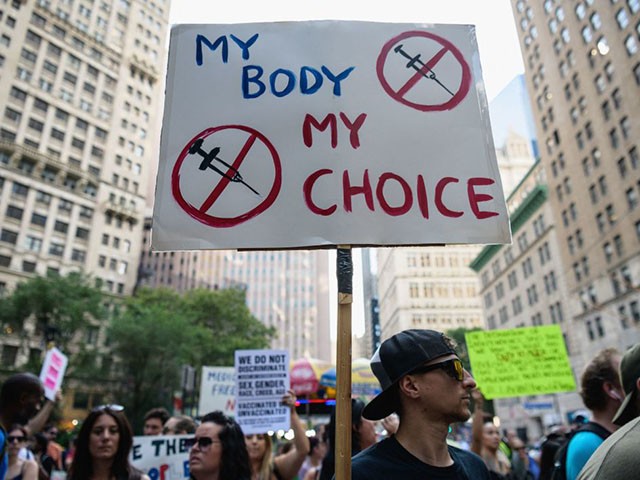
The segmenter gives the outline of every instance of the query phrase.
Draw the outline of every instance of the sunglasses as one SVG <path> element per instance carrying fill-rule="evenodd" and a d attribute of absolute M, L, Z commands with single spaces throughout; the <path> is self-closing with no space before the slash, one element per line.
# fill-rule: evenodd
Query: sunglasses
<path fill-rule="evenodd" d="M 444 370 L 447 375 L 460 382 L 464 380 L 464 368 L 461 361 L 457 358 L 426 366 L 422 366 L 417 368 L 409 373 L 414 374 L 421 374 L 440 369 Z"/>
<path fill-rule="evenodd" d="M 193 448 L 197 444 L 200 450 L 208 449 L 212 444 L 217 443 L 223 443 L 219 440 L 208 437 L 193 437 L 185 439 L 184 444 L 187 448 Z"/>
<path fill-rule="evenodd" d="M 91 412 L 103 411 L 108 410 L 115 412 L 122 412 L 125 408 L 124 406 L 117 404 L 105 404 L 94 407 Z"/>
<path fill-rule="evenodd" d="M 12 436 L 10 435 L 6 437 L 8 443 L 17 443 L 22 442 L 26 440 L 26 437 L 24 436 Z"/>

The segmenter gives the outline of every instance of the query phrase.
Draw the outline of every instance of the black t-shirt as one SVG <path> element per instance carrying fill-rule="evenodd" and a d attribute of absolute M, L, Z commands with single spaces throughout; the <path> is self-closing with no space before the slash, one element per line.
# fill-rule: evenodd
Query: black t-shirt
<path fill-rule="evenodd" d="M 352 480 L 388 480 L 392 479 L 417 480 L 490 480 L 489 472 L 481 458 L 475 454 L 449 445 L 449 452 L 454 462 L 450 467 L 435 467 L 424 463 L 403 448 L 394 437 L 390 437 L 372 446 L 359 454 L 352 459 Z"/>

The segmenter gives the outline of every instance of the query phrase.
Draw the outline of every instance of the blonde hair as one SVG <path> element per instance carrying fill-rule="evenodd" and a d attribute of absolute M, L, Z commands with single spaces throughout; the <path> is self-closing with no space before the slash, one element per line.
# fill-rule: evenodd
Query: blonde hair
<path fill-rule="evenodd" d="M 262 437 L 265 441 L 265 450 L 264 455 L 259 468 L 257 480 L 270 480 L 272 472 L 273 467 L 272 462 L 272 442 L 271 438 L 268 434 L 264 433 Z"/>

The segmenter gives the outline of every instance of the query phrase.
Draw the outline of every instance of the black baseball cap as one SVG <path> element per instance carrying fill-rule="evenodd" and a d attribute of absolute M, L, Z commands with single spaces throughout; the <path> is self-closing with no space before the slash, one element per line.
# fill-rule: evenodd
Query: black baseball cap
<path fill-rule="evenodd" d="M 371 368 L 380 383 L 383 390 L 365 406 L 362 414 L 364 418 L 371 420 L 378 420 L 384 418 L 397 410 L 397 395 L 394 387 L 402 377 L 431 360 L 444 356 L 456 353 L 442 332 L 423 329 L 412 329 L 403 331 L 391 337 L 383 342 L 374 354 L 371 360 Z"/>
<path fill-rule="evenodd" d="M 635 407 L 635 400 L 638 394 L 636 385 L 637 381 L 640 377 L 640 343 L 632 347 L 624 354 L 620 364 L 620 379 L 626 396 L 622 404 L 612 420 L 616 425 L 623 425 L 632 419 L 638 414 Z"/>

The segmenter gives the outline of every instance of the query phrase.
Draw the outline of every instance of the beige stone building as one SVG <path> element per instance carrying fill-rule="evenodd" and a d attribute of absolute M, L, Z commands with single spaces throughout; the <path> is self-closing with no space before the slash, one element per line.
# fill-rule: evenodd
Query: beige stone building
<path fill-rule="evenodd" d="M 640 109 L 640 3 L 636 0 L 601 2 L 585 0 L 575 2 L 511 0 L 526 69 L 525 74 L 539 141 L 541 162 L 547 172 L 548 200 L 558 239 L 558 274 L 566 280 L 568 307 L 566 312 L 567 336 L 576 373 L 601 348 L 611 346 L 624 349 L 640 340 L 640 209 L 637 204 L 640 193 L 640 161 L 638 113 Z"/>
<path fill-rule="evenodd" d="M 571 355 L 572 345 L 568 340 L 570 303 L 567 282 L 562 271 L 560 259 L 560 244 L 551 208 L 545 174 L 540 163 L 536 163 L 530 170 L 507 200 L 513 237 L 513 245 L 492 245 L 485 247 L 472 263 L 471 268 L 477 272 L 481 280 L 480 294 L 483 300 L 484 314 L 488 329 L 503 329 L 558 324 L 564 332 L 568 350 Z M 550 425 L 559 423 L 571 413 L 583 406 L 576 392 L 566 394 L 494 399 L 494 408 L 503 429 L 518 429 L 530 439 L 539 438 Z"/>
<path fill-rule="evenodd" d="M 150 174 L 155 168 L 159 138 L 159 117 L 163 101 L 169 0 L 2 0 L 0 4 L 0 207 L 0 291 L 10 290 L 20 280 L 52 271 L 64 274 L 74 271 L 84 271 L 101 280 L 105 292 L 116 297 L 131 294 L 135 285 L 142 244 L 143 216 Z M 7 368 L 21 365 L 31 356 L 39 356 L 44 346 L 43 339 L 26 325 L 27 336 L 4 330 L 0 341 L 2 367 Z M 78 332 L 79 339 L 98 348 L 105 342 L 104 325 L 93 325 L 88 333 Z M 68 405 L 83 409 L 100 400 L 87 393 Z"/>

